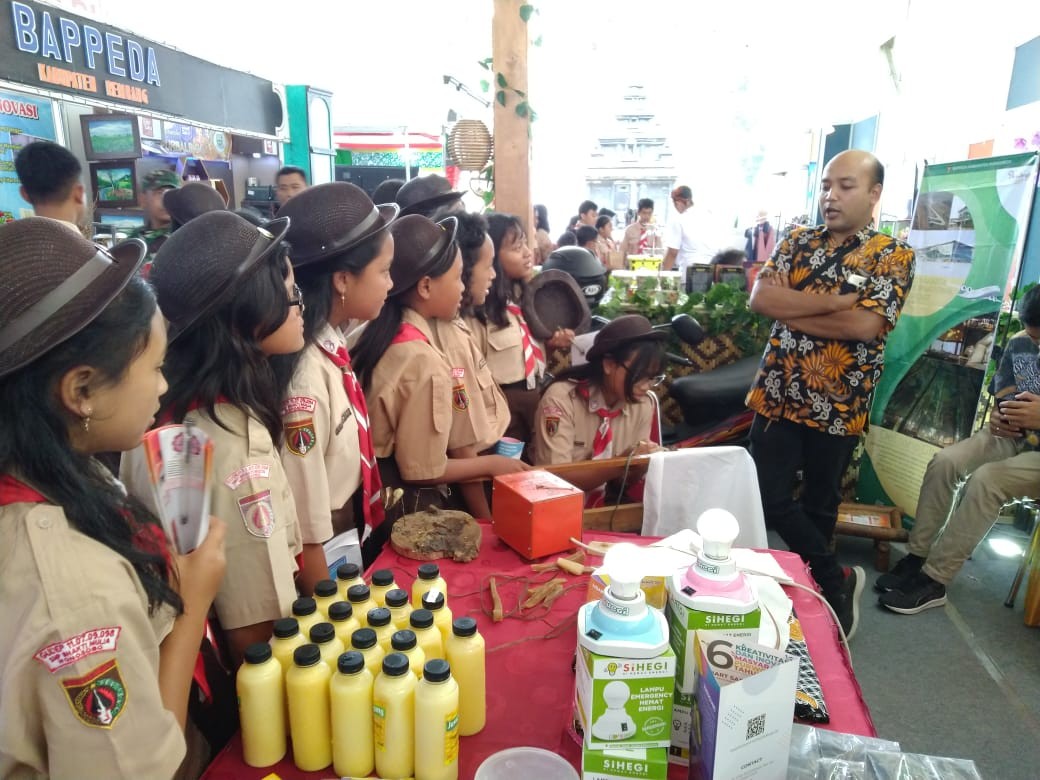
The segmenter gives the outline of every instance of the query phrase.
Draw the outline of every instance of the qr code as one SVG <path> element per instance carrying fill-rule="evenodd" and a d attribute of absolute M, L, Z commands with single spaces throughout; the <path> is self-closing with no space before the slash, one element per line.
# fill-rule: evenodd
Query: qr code
<path fill-rule="evenodd" d="M 765 732 L 765 714 L 763 714 L 749 719 L 747 725 L 746 740 L 750 740 L 761 735 Z"/>

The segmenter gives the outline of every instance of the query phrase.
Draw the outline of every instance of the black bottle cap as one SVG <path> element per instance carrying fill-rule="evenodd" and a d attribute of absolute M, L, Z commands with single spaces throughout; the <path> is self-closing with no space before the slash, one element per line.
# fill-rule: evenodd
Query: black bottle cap
<path fill-rule="evenodd" d="M 260 664 L 265 662 L 273 656 L 269 644 L 265 643 L 254 643 L 247 646 L 244 652 L 244 662 L 251 664 Z"/>
<path fill-rule="evenodd" d="M 395 652 L 387 655 L 383 660 L 382 667 L 383 673 L 392 676 L 401 676 L 409 672 L 409 660 L 404 654 Z"/>
<path fill-rule="evenodd" d="M 303 667 L 307 667 L 317 664 L 321 659 L 320 651 L 317 645 L 313 644 L 305 644 L 295 649 L 293 656 L 294 663 L 298 666 Z"/>
<path fill-rule="evenodd" d="M 342 621 L 351 618 L 353 614 L 353 607 L 349 602 L 339 601 L 331 604 L 328 611 L 330 620 L 337 621 Z"/>
<path fill-rule="evenodd" d="M 282 618 L 274 621 L 273 626 L 273 633 L 276 638 L 289 638 L 294 636 L 299 633 L 299 624 L 296 618 Z"/>
<path fill-rule="evenodd" d="M 370 591 L 368 586 L 360 584 L 349 587 L 348 592 L 347 591 L 348 599 L 351 603 L 362 603 L 366 601 L 370 598 Z"/>
<path fill-rule="evenodd" d="M 371 576 L 371 581 L 373 586 L 379 586 L 384 587 L 390 585 L 394 582 L 394 575 L 391 569 L 381 569 L 373 572 Z"/>
<path fill-rule="evenodd" d="M 340 673 L 347 674 L 354 674 L 359 672 L 365 668 L 365 663 L 363 654 L 356 651 L 348 651 L 339 656 L 337 662 L 337 667 Z"/>
<path fill-rule="evenodd" d="M 477 633 L 476 621 L 470 617 L 460 617 L 453 620 L 452 628 L 454 635 L 461 637 L 473 636 Z"/>
<path fill-rule="evenodd" d="M 435 563 L 426 563 L 418 566 L 418 578 L 422 580 L 432 580 L 438 578 L 440 574 L 439 566 Z"/>
<path fill-rule="evenodd" d="M 322 644 L 331 641 L 335 638 L 335 630 L 332 624 L 327 622 L 320 622 L 311 627 L 309 634 L 310 641 L 317 644 Z"/>
<path fill-rule="evenodd" d="M 351 636 L 351 646 L 359 650 L 368 649 L 375 646 L 377 642 L 377 637 L 375 631 L 370 628 L 362 628 L 354 631 Z"/>
<path fill-rule="evenodd" d="M 337 578 L 345 581 L 354 579 L 358 577 L 360 573 L 360 569 L 358 565 L 353 563 L 343 563 L 337 569 Z"/>
<path fill-rule="evenodd" d="M 428 610 L 435 611 L 443 608 L 445 603 L 444 596 L 442 593 L 435 591 L 429 591 L 423 595 L 421 600 L 423 608 Z"/>
<path fill-rule="evenodd" d="M 413 611 L 410 615 L 410 625 L 415 628 L 425 629 L 433 626 L 434 622 L 434 618 L 432 612 L 427 609 L 419 609 Z"/>
<path fill-rule="evenodd" d="M 431 659 L 425 663 L 423 671 L 423 677 L 430 682 L 444 682 L 450 678 L 451 672 L 449 664 L 446 660 L 440 659 Z"/>
<path fill-rule="evenodd" d="M 413 649 L 417 643 L 415 633 L 408 629 L 404 629 L 394 633 L 391 638 L 391 645 L 394 650 L 403 651 Z"/>
<path fill-rule="evenodd" d="M 396 588 L 386 592 L 385 599 L 387 606 L 394 607 L 401 607 L 408 603 L 409 598 L 407 593 L 404 589 Z"/>
<path fill-rule="evenodd" d="M 298 616 L 307 616 L 315 613 L 317 608 L 314 599 L 310 597 L 302 597 L 295 600 L 292 605 L 292 614 Z"/>
<path fill-rule="evenodd" d="M 338 585 L 332 580 L 320 580 L 314 587 L 314 595 L 321 597 L 326 598 L 337 595 L 338 590 Z"/>
<path fill-rule="evenodd" d="M 379 627 L 387 625 L 391 622 L 391 614 L 388 608 L 378 608 L 378 607 L 368 611 L 367 619 L 370 626 L 374 626 Z"/>

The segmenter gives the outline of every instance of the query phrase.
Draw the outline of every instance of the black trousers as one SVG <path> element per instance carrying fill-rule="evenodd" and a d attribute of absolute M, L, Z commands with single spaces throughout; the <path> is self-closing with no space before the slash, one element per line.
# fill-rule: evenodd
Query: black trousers
<path fill-rule="evenodd" d="M 845 576 L 835 556 L 829 549 L 841 498 L 840 492 L 841 482 L 859 437 L 834 435 L 786 420 L 772 420 L 756 414 L 750 433 L 750 448 L 756 467 L 766 525 L 776 531 L 791 550 L 808 562 L 814 577 L 829 601 L 838 595 Z M 799 500 L 794 498 L 798 470 L 803 471 L 803 488 Z"/>

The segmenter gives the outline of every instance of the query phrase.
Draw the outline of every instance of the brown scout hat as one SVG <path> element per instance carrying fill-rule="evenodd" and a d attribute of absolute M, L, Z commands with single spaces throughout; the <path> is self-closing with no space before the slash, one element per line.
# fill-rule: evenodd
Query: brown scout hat
<path fill-rule="evenodd" d="M 428 217 L 440 207 L 453 201 L 461 200 L 463 193 L 452 190 L 450 182 L 444 177 L 435 174 L 431 174 L 426 176 L 414 178 L 402 185 L 396 196 L 396 202 L 401 206 L 401 215 L 419 214 Z"/>
<path fill-rule="evenodd" d="M 310 187 L 287 201 L 279 210 L 278 216 L 291 218 L 291 227 L 286 237 L 292 248 L 290 255 L 294 268 L 309 266 L 347 251 L 387 228 L 399 214 L 397 204 L 374 205 L 365 192 L 355 185 L 345 182 L 331 182 Z"/>
<path fill-rule="evenodd" d="M 278 248 L 289 227 L 289 220 L 285 217 L 272 220 L 261 229 L 234 213 L 222 210 L 205 213 L 187 223 L 169 237 L 155 256 L 149 279 L 156 291 L 160 308 L 170 323 L 169 338 L 171 342 L 187 331 L 195 322 L 230 298 L 241 281 L 257 268 L 260 261 Z"/>
<path fill-rule="evenodd" d="M 597 333 L 593 346 L 586 352 L 586 359 L 591 362 L 613 352 L 618 349 L 636 341 L 663 341 L 668 337 L 663 331 L 654 331 L 648 319 L 641 315 L 632 314 L 617 317 Z"/>
<path fill-rule="evenodd" d="M 172 219 L 174 229 L 184 225 L 192 219 L 208 212 L 226 209 L 227 204 L 222 195 L 213 187 L 206 183 L 193 181 L 179 188 L 166 190 L 163 199 L 163 204 Z"/>
<path fill-rule="evenodd" d="M 407 292 L 425 276 L 440 275 L 454 260 L 457 248 L 456 237 L 459 221 L 454 217 L 449 217 L 436 223 L 423 216 L 415 214 L 401 217 L 389 228 L 394 240 L 394 259 L 390 270 L 393 286 L 388 296 L 392 297 Z"/>
<path fill-rule="evenodd" d="M 141 265 L 147 252 L 145 243 L 136 239 L 121 242 L 108 251 L 92 243 L 66 223 L 43 217 L 30 217 L 0 225 L 0 339 L 0 376 L 11 374 L 49 351 L 80 331 L 96 318 L 126 285 Z"/>
<path fill-rule="evenodd" d="M 540 271 L 527 285 L 522 304 L 523 313 L 533 335 L 540 340 L 550 339 L 559 328 L 571 329 L 580 334 L 588 331 L 591 321 L 591 313 L 584 294 L 572 275 L 560 270 L 553 269 Z"/>

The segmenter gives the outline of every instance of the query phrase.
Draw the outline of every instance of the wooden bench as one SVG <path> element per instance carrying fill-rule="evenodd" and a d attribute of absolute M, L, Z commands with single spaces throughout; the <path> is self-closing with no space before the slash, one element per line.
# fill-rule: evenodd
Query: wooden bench
<path fill-rule="evenodd" d="M 909 538 L 909 532 L 902 527 L 902 512 L 898 507 L 842 503 L 839 507 L 839 519 L 836 524 L 834 534 L 869 538 L 874 540 L 875 555 L 874 564 L 876 571 L 887 572 L 890 566 L 890 542 L 906 542 Z M 840 519 L 843 514 L 879 517 L 888 525 L 877 525 L 844 521 Z"/>

